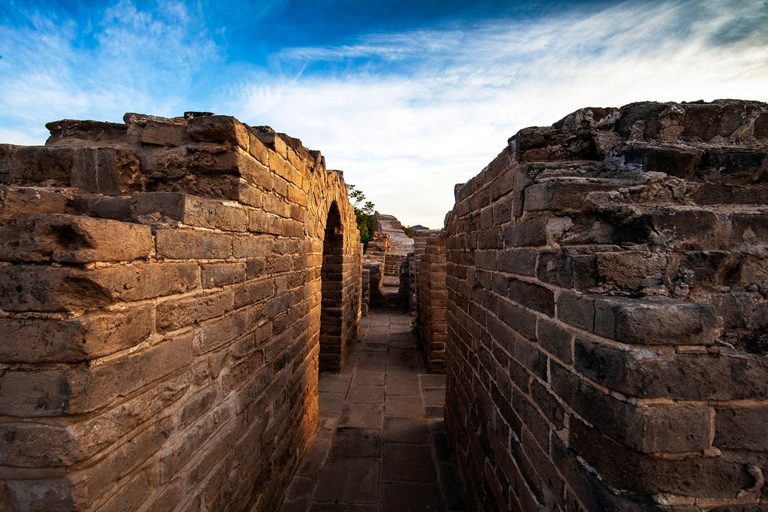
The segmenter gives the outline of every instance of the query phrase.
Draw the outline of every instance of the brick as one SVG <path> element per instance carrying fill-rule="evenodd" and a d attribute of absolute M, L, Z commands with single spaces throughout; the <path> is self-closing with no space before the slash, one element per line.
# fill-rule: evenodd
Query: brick
<path fill-rule="evenodd" d="M 70 190 L 62 188 L 34 187 L 2 187 L 0 191 L 0 215 L 60 214 L 75 214 L 75 204 L 79 198 L 74 196 Z"/>
<path fill-rule="evenodd" d="M 74 150 L 72 171 L 70 177 L 70 186 L 90 192 L 111 196 L 127 195 L 134 191 L 143 190 L 145 180 L 140 168 L 140 163 L 132 151 L 124 148 L 100 147 L 98 148 L 78 148 Z"/>
<path fill-rule="evenodd" d="M 192 427 L 188 428 L 169 454 L 161 458 L 158 462 L 160 482 L 164 483 L 169 481 L 173 475 L 179 474 L 181 469 L 197 454 L 208 440 L 218 431 L 231 422 L 235 415 L 235 411 L 232 402 L 224 402 L 197 421 Z"/>
<path fill-rule="evenodd" d="M 104 411 L 100 414 L 75 423 L 61 425 L 41 424 L 28 422 L 7 424 L 0 428 L 3 435 L 2 462 L 17 467 L 66 467 L 88 459 L 144 423 L 154 418 L 180 398 L 186 391 L 189 386 L 186 376 L 181 376 L 153 387 L 141 394 L 117 406 Z"/>
<path fill-rule="evenodd" d="M 536 321 L 536 316 L 532 313 L 521 307 L 505 299 L 500 298 L 496 302 L 496 310 L 501 320 L 511 328 L 523 336 L 530 340 L 535 339 Z"/>
<path fill-rule="evenodd" d="M 728 461 L 724 457 L 699 455 L 680 459 L 665 459 L 643 454 L 627 449 L 577 420 L 573 420 L 571 427 L 570 444 L 597 472 L 608 485 L 643 494 L 676 493 L 691 496 L 707 496 L 713 498 L 731 498 L 742 489 L 750 487 L 755 482 L 743 464 Z"/>
<path fill-rule="evenodd" d="M 177 123 L 159 122 L 150 120 L 144 126 L 140 134 L 140 143 L 148 145 L 175 147 L 183 145 L 190 140 L 186 132 L 186 125 Z"/>
<path fill-rule="evenodd" d="M 569 291 L 565 291 L 560 293 L 557 299 L 557 319 L 571 325 L 591 332 L 594 328 L 595 312 L 595 306 L 593 298 Z"/>
<path fill-rule="evenodd" d="M 153 251 L 153 239 L 150 227 L 111 220 L 55 214 L 50 215 L 31 215 L 0 219 L 0 237 L 6 242 L 0 246 L 0 260 L 15 262 L 38 262 L 51 261 L 65 263 L 76 263 L 129 261 L 148 257 Z"/>
<path fill-rule="evenodd" d="M 248 152 L 250 140 L 250 136 L 247 128 L 234 117 L 228 116 L 214 115 L 216 116 L 206 116 L 196 117 L 189 120 L 187 126 L 187 132 L 192 140 L 202 142 L 228 143 L 238 145 Z"/>
<path fill-rule="evenodd" d="M 0 347 L 0 361 L 11 363 L 70 362 L 86 361 L 114 353 L 120 350 L 136 346 L 148 338 L 154 331 L 153 307 L 149 305 L 142 305 L 104 313 L 95 313 L 68 319 L 24 318 L 0 317 L 0 328 L 4 333 L 3 343 Z"/>
<path fill-rule="evenodd" d="M 0 413 L 19 417 L 38 417 L 82 414 L 100 408 L 114 400 L 189 365 L 192 359 L 192 333 L 185 333 L 142 351 L 132 353 L 96 367 L 90 368 L 23 370 L 6 371 L 0 378 Z"/>
<path fill-rule="evenodd" d="M 185 326 L 224 314 L 233 308 L 233 294 L 230 289 L 215 293 L 168 300 L 157 304 L 157 327 L 160 332 L 175 330 Z"/>
<path fill-rule="evenodd" d="M 156 233 L 157 245 L 157 255 L 171 259 L 227 259 L 232 253 L 232 235 L 192 229 L 158 229 Z"/>
<path fill-rule="evenodd" d="M 0 307 L 9 311 L 65 311 L 96 308 L 118 302 L 139 300 L 186 292 L 199 286 L 198 269 L 197 264 L 151 264 L 147 263 L 90 270 L 85 271 L 69 267 L 13 266 L 0 269 Z"/>
<path fill-rule="evenodd" d="M 74 212 L 63 211 L 50 213 L 75 213 L 98 218 L 115 220 L 125 222 L 131 222 L 135 221 L 133 207 L 131 199 L 127 197 L 84 196 L 78 196 L 74 198 Z M 39 209 L 36 211 L 30 210 L 30 213 L 48 213 Z"/>
<path fill-rule="evenodd" d="M 732 450 L 746 450 L 754 452 L 768 452 L 768 433 L 765 427 L 768 422 L 768 409 L 764 406 L 749 406 L 747 407 L 719 407 L 715 409 L 715 420 L 714 424 L 715 430 L 713 445 L 720 448 Z"/>
<path fill-rule="evenodd" d="M 681 354 L 642 349 L 622 350 L 600 343 L 577 337 L 574 368 L 600 384 L 630 396 L 687 400 L 724 400 L 760 398 L 768 395 L 768 364 L 763 359 L 753 356 L 749 357 L 728 353 Z"/>
<path fill-rule="evenodd" d="M 542 211 L 546 210 L 565 211 L 581 211 L 587 195 L 591 192 L 615 189 L 616 184 L 610 183 L 589 182 L 583 179 L 572 179 L 571 180 L 554 181 L 534 184 L 525 189 L 524 198 L 524 210 L 529 211 Z"/>
<path fill-rule="evenodd" d="M 7 184 L 12 181 L 17 184 L 42 184 L 50 186 L 69 186 L 73 162 L 73 151 L 69 148 L 54 148 L 34 146 L 30 147 L 0 144 L 0 176 L 4 175 L 8 176 Z"/>
<path fill-rule="evenodd" d="M 244 334 L 250 332 L 263 317 L 265 308 L 262 306 L 257 306 L 239 309 L 228 315 L 200 322 L 200 327 L 199 336 L 195 343 L 195 348 L 197 353 L 206 353 L 225 344 L 230 343 Z"/>
<path fill-rule="evenodd" d="M 655 345 L 660 344 L 712 344 L 719 333 L 715 308 L 707 304 L 671 302 L 655 302 L 617 297 L 605 297 L 595 296 L 595 320 L 594 333 L 626 343 Z"/>
<path fill-rule="evenodd" d="M 573 335 L 569 332 L 552 321 L 541 318 L 537 320 L 536 333 L 536 340 L 542 348 L 565 363 L 570 364 L 573 362 L 573 353 L 572 345 Z"/>
<path fill-rule="evenodd" d="M 537 251 L 522 249 L 508 249 L 501 252 L 498 256 L 498 269 L 507 272 L 528 276 L 534 276 L 536 272 Z"/>
<path fill-rule="evenodd" d="M 522 305 L 550 316 L 554 316 L 555 308 L 555 302 L 554 293 L 549 289 L 537 284 L 527 282 L 512 278 L 509 281 L 509 288 L 508 297 L 512 300 Z"/>
<path fill-rule="evenodd" d="M 247 280 L 247 267 L 246 263 L 238 262 L 236 263 L 214 263 L 201 265 L 202 276 L 201 280 L 204 288 L 213 288 L 241 282 Z"/>
<path fill-rule="evenodd" d="M 547 245 L 547 230 L 548 218 L 543 216 L 504 228 L 502 235 L 507 247 L 518 247 L 541 246 Z"/>
<path fill-rule="evenodd" d="M 620 400 L 600 390 L 553 361 L 550 368 L 552 379 L 552 387 L 561 398 L 565 402 L 586 420 L 591 423 L 604 434 L 615 439 L 631 449 L 646 452 L 685 452 L 703 450 L 709 446 L 710 416 L 709 407 L 702 405 L 681 405 L 669 406 L 657 405 L 641 406 Z"/>

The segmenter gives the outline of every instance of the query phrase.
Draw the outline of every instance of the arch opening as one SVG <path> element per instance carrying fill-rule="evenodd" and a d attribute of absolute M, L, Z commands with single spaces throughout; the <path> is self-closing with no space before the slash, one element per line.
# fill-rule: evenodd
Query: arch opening
<path fill-rule="evenodd" d="M 338 206 L 334 200 L 329 210 L 325 231 L 321 272 L 321 316 L 320 339 L 320 371 L 340 371 L 343 355 L 342 331 L 343 327 L 343 248 L 344 242 L 342 221 Z"/>

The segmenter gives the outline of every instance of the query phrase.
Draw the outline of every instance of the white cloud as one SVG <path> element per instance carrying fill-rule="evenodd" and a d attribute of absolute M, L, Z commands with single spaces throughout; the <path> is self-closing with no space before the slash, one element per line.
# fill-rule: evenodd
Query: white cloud
<path fill-rule="evenodd" d="M 46 122 L 63 118 L 85 118 L 119 121 L 125 111 L 144 111 L 162 115 L 175 115 L 188 104 L 188 93 L 196 73 L 215 57 L 218 50 L 206 33 L 199 15 L 178 2 L 160 2 L 154 11 L 141 11 L 130 1 L 122 0 L 103 12 L 103 17 L 83 27 L 71 21 L 60 21 L 53 15 L 47 16 L 34 11 L 26 15 L 26 23 L 15 26 L 0 26 L 0 47 L 4 48 L 0 68 L 0 108 L 2 124 L 31 135 L 40 133 L 39 128 Z M 19 142 L 24 136 L 12 138 L 11 142 Z"/>
<path fill-rule="evenodd" d="M 439 228 L 453 203 L 453 185 L 475 176 L 505 145 L 506 139 L 524 126 L 550 124 L 582 106 L 617 106 L 640 100 L 676 101 L 733 97 L 768 101 L 768 46 L 758 31 L 730 44 L 713 44 L 713 38 L 728 24 L 767 9 L 762 1 L 736 2 L 661 2 L 652 4 L 626 3 L 584 18 L 575 12 L 533 24 L 490 22 L 474 29 L 373 35 L 349 46 L 289 49 L 278 55 L 283 64 L 318 65 L 365 57 L 371 60 L 363 66 L 313 74 L 294 81 L 272 79 L 244 86 L 228 106 L 230 112 L 253 124 L 265 124 L 303 139 L 307 146 L 323 150 L 330 168 L 344 169 L 346 180 L 364 191 L 380 211 L 397 215 L 404 224 L 420 223 Z"/>
<path fill-rule="evenodd" d="M 118 121 L 126 110 L 173 116 L 198 107 L 236 116 L 251 124 L 266 124 L 304 140 L 307 146 L 324 151 L 329 167 L 343 169 L 347 180 L 362 189 L 382 212 L 395 214 L 405 223 L 438 227 L 453 204 L 453 185 L 475 176 L 505 145 L 507 138 L 524 126 L 549 124 L 582 106 L 617 106 L 638 100 L 674 101 L 733 97 L 768 101 L 768 36 L 764 30 L 768 8 L 763 0 L 737 0 L 626 2 L 587 16 L 576 8 L 558 16 L 530 21 L 490 20 L 468 28 L 373 34 L 335 46 L 289 48 L 268 57 L 266 67 L 226 62 L 209 32 L 228 27 L 210 26 L 195 2 L 161 1 L 153 11 L 139 9 L 133 1 L 120 0 L 85 27 L 30 13 L 27 26 L 0 26 L 0 124 L 3 141 L 22 143 L 45 140 L 44 123 L 62 117 Z M 247 24 L 263 15 L 268 2 L 244 6 L 230 22 Z"/>

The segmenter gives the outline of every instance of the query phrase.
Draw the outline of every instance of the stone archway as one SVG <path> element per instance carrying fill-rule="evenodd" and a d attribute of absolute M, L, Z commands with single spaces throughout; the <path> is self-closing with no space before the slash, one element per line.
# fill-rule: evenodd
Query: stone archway
<path fill-rule="evenodd" d="M 330 206 L 325 229 L 321 275 L 321 318 L 320 341 L 320 371 L 334 370 L 338 372 L 343 356 L 343 261 L 344 239 L 341 217 L 337 204 L 334 200 Z"/>

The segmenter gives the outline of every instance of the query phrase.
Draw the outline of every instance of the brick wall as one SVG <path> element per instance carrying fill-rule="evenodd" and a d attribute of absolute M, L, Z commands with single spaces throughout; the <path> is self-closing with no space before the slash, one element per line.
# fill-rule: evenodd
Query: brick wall
<path fill-rule="evenodd" d="M 467 183 L 456 187 L 456 205 L 447 217 L 448 371 L 446 418 L 464 482 L 476 510 L 761 510 L 768 505 L 765 476 L 768 471 L 768 254 L 768 104 L 725 100 L 709 104 L 632 104 L 619 109 L 583 109 L 548 128 L 522 129 L 490 165 Z"/>
<path fill-rule="evenodd" d="M 445 346 L 447 329 L 446 320 L 446 241 L 441 232 L 424 238 L 424 253 L 420 255 L 420 265 L 418 275 L 418 303 L 419 335 L 425 354 L 428 370 L 432 373 L 445 373 L 446 353 Z"/>
<path fill-rule="evenodd" d="M 265 127 L 251 128 L 226 115 L 168 119 L 128 114 L 123 124 L 67 120 L 47 125 L 52 134 L 45 147 L 0 146 L 0 328 L 5 333 L 0 349 L 0 510 L 274 510 L 317 424 L 317 367 L 340 368 L 347 344 L 356 334 L 360 305 L 361 244 L 341 174 L 326 171 L 322 155 L 305 149 L 299 141 Z"/>

